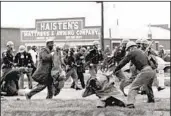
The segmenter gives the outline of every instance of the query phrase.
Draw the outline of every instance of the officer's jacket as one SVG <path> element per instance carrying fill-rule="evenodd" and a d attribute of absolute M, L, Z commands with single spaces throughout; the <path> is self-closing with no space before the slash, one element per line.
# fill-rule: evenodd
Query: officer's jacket
<path fill-rule="evenodd" d="M 84 58 L 83 60 L 81 57 L 85 57 L 80 53 L 77 53 L 75 56 L 77 67 L 77 72 L 85 72 L 85 70 L 83 62 Z"/>
<path fill-rule="evenodd" d="M 2 54 L 2 69 L 5 68 L 11 68 L 13 64 L 14 60 L 14 54 L 13 54 L 8 51 L 4 51 Z"/>
<path fill-rule="evenodd" d="M 98 63 L 100 60 L 99 51 L 96 49 L 91 49 L 87 55 L 85 59 L 87 63 L 88 62 L 89 62 L 93 64 L 98 64 Z"/>
<path fill-rule="evenodd" d="M 17 66 L 22 67 L 20 66 L 25 66 L 25 67 L 29 65 L 27 64 L 33 65 L 34 64 L 30 53 L 26 52 L 21 53 L 19 52 L 18 52 L 15 57 L 14 62 L 15 64 L 16 62 Z"/>
<path fill-rule="evenodd" d="M 51 81 L 52 81 L 51 73 L 52 67 L 52 55 L 50 53 L 52 52 L 48 49 L 50 48 L 42 48 L 39 54 L 39 60 L 37 68 L 32 77 L 34 80 L 40 83 L 45 84 Z"/>
<path fill-rule="evenodd" d="M 134 50 L 130 52 L 125 56 L 123 60 L 121 60 L 117 67 L 116 66 L 115 72 L 119 70 L 124 66 L 130 61 L 133 63 L 131 64 L 134 64 L 137 70 L 141 71 L 144 67 L 148 65 L 148 58 L 144 53 L 142 50 L 141 50 L 138 49 Z"/>

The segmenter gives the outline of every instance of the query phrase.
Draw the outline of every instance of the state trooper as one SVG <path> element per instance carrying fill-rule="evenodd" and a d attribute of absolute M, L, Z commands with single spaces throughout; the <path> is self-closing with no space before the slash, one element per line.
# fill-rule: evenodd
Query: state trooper
<path fill-rule="evenodd" d="M 127 39 L 123 39 L 120 45 L 120 46 L 117 47 L 114 53 L 113 58 L 113 64 L 114 64 L 113 68 L 109 69 L 112 70 L 117 66 L 115 65 L 118 65 L 121 60 L 125 57 L 126 53 L 126 47 L 127 43 L 131 40 Z M 122 72 L 124 71 L 121 70 L 117 71 L 116 76 L 119 80 L 121 82 L 120 85 L 120 89 L 122 92 L 124 88 L 124 84 L 126 80 L 126 75 Z"/>
<path fill-rule="evenodd" d="M 141 49 L 141 39 L 137 39 L 136 42 L 138 50 L 139 49 Z"/>
<path fill-rule="evenodd" d="M 24 45 L 20 45 L 19 47 L 19 51 L 16 55 L 14 61 L 15 64 L 13 64 L 17 67 L 27 67 L 29 68 L 29 72 L 27 73 L 26 73 L 28 80 L 28 85 L 29 89 L 32 89 L 32 78 L 31 76 L 32 72 L 32 68 L 34 65 L 31 54 L 27 52 L 26 51 L 26 47 Z M 21 76 L 19 82 L 20 83 L 19 86 L 20 89 L 24 89 L 24 74 L 21 74 Z"/>
<path fill-rule="evenodd" d="M 65 56 L 64 61 L 65 66 L 66 70 L 66 82 L 68 80 L 70 76 L 71 76 L 74 82 L 73 84 L 72 82 L 71 88 L 73 88 L 77 90 L 81 90 L 80 89 L 78 85 L 78 77 L 76 69 L 76 63 L 73 50 L 71 49 L 67 52 L 69 53 Z"/>
<path fill-rule="evenodd" d="M 147 39 L 142 39 L 141 44 L 142 44 L 142 49 L 143 51 L 146 51 L 147 48 L 149 44 L 149 41 Z M 150 55 L 153 56 L 154 59 L 157 56 L 158 56 L 157 53 L 155 52 L 155 50 L 150 47 L 149 50 L 148 49 L 146 54 L 149 57 Z M 160 91 L 166 88 L 160 87 L 159 84 L 157 80 L 157 76 L 156 73 L 155 73 L 155 79 L 154 79 L 154 83 L 157 88 L 158 91 Z M 157 72 L 157 66 L 152 66 L 152 69 L 155 70 L 155 72 Z M 142 91 L 142 93 L 141 94 L 145 94 L 145 91 Z M 157 61 L 156 58 L 155 61 Z M 157 62 L 156 63 L 157 63 Z"/>
<path fill-rule="evenodd" d="M 137 76 L 134 81 L 133 81 L 128 93 L 127 103 L 127 107 L 130 108 L 135 108 L 134 104 L 135 102 L 135 98 L 137 94 L 140 87 L 144 86 L 147 88 L 145 89 L 147 94 L 149 104 L 150 102 L 154 102 L 154 97 L 152 88 L 152 84 L 155 76 L 155 72 L 153 70 L 149 65 L 148 63 L 148 59 L 144 52 L 138 49 L 136 43 L 132 41 L 131 41 L 127 43 L 126 49 L 128 52 L 128 53 L 124 58 L 118 65 L 114 70 L 114 74 L 115 74 L 130 61 L 135 65 L 136 69 L 140 71 L 138 75 Z"/>
<path fill-rule="evenodd" d="M 97 67 L 99 63 L 100 59 L 100 57 L 98 49 L 99 42 L 98 41 L 94 41 L 93 44 L 93 48 L 89 50 L 88 54 L 86 56 L 85 60 L 89 67 L 89 70 L 91 77 L 96 77 L 97 71 Z"/>
<path fill-rule="evenodd" d="M 31 99 L 31 97 L 41 91 L 47 87 L 47 95 L 46 99 L 52 99 L 53 95 L 53 80 L 51 75 L 52 65 L 53 67 L 52 63 L 53 65 L 52 57 L 54 54 L 53 49 L 54 43 L 54 39 L 52 38 L 48 38 L 46 41 L 46 47 L 42 48 L 39 54 L 39 62 L 37 68 L 32 77 L 36 82 L 37 82 L 39 83 L 35 86 L 37 87 L 33 89 L 28 93 L 26 93 L 26 99 Z"/>
<path fill-rule="evenodd" d="M 13 54 L 14 43 L 12 41 L 8 41 L 6 45 L 7 49 L 7 50 L 2 53 L 2 64 L 1 69 L 2 67 L 2 71 L 1 78 L 2 76 L 1 80 L 5 74 L 11 70 L 14 64 L 14 52 Z"/>

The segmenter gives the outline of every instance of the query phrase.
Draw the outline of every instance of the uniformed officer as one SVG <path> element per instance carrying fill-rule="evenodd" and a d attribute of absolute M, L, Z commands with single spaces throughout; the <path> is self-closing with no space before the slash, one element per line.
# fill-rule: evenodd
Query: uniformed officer
<path fill-rule="evenodd" d="M 127 39 L 123 39 L 120 46 L 117 47 L 114 53 L 113 60 L 113 61 L 115 65 L 113 66 L 115 69 L 116 64 L 117 66 L 121 60 L 125 57 L 126 53 L 126 47 L 127 43 L 131 40 Z M 120 88 L 122 92 L 124 88 L 124 86 L 123 86 L 126 80 L 126 75 L 122 72 L 124 71 L 120 70 L 116 73 L 116 77 L 118 77 L 118 78 L 121 83 L 120 84 Z"/>
<path fill-rule="evenodd" d="M 96 77 L 97 69 L 98 64 L 100 60 L 98 48 L 99 42 L 98 41 L 94 41 L 93 43 L 93 47 L 86 56 L 85 60 L 89 65 L 89 70 L 91 77 Z"/>
<path fill-rule="evenodd" d="M 84 62 L 84 58 L 85 60 L 84 56 L 85 50 L 84 48 L 80 48 L 80 52 L 79 50 L 78 53 L 75 55 L 77 68 L 77 73 L 78 77 L 80 80 L 82 88 L 85 88 L 84 75 L 83 73 L 85 73 Z"/>
<path fill-rule="evenodd" d="M 159 58 L 160 56 L 163 60 L 164 56 L 164 52 L 163 45 L 159 45 L 159 54 L 158 52 Z"/>
<path fill-rule="evenodd" d="M 117 72 L 118 71 L 130 61 L 135 65 L 136 69 L 140 71 L 140 72 L 132 83 L 132 84 L 128 93 L 128 97 L 127 100 L 128 102 L 127 107 L 130 108 L 135 108 L 134 104 L 135 102 L 135 98 L 137 94 L 140 87 L 144 86 L 146 87 L 146 91 L 148 98 L 148 102 L 154 102 L 154 97 L 152 88 L 152 84 L 154 79 L 155 73 L 151 67 L 150 67 L 148 63 L 148 59 L 144 52 L 138 49 L 136 43 L 135 43 L 131 41 L 127 43 L 126 51 L 127 49 L 128 51 L 128 53 L 115 69 L 114 72 L 115 75 Z"/>
<path fill-rule="evenodd" d="M 12 41 L 8 41 L 6 45 L 7 49 L 7 50 L 2 53 L 2 64 L 1 69 L 2 67 L 2 71 L 1 78 L 2 76 L 1 80 L 5 74 L 11 70 L 14 64 L 14 60 L 13 62 L 14 58 L 14 52 L 13 54 L 14 43 Z"/>
<path fill-rule="evenodd" d="M 39 54 L 39 61 L 38 66 L 35 72 L 32 77 L 36 82 L 38 82 L 37 86 L 28 93 L 26 95 L 26 99 L 31 99 L 31 97 L 41 91 L 47 87 L 47 91 L 48 90 L 46 99 L 52 99 L 53 95 L 53 90 L 52 92 L 53 84 L 52 86 L 53 80 L 51 75 L 52 65 L 52 57 L 54 53 L 53 51 L 54 39 L 52 38 L 48 38 L 46 41 L 46 47 L 42 48 Z"/>
<path fill-rule="evenodd" d="M 19 47 L 19 51 L 16 55 L 14 61 L 16 67 L 28 67 L 30 70 L 30 72 L 26 73 L 28 80 L 28 85 L 29 89 L 32 89 L 32 77 L 31 79 L 32 68 L 34 65 L 32 58 L 30 53 L 26 52 L 26 47 L 24 45 L 20 45 Z M 19 87 L 20 89 L 24 89 L 24 74 L 21 74 L 21 76 L 19 82 L 20 82 Z"/>
<path fill-rule="evenodd" d="M 141 44 L 142 42 L 142 50 L 145 51 L 146 51 L 147 48 L 149 44 L 149 41 L 146 39 L 142 39 Z M 156 55 L 157 57 L 157 54 L 154 49 L 150 48 L 149 49 L 146 54 L 148 55 L 146 56 L 150 56 L 151 55 L 155 58 Z M 156 86 L 158 91 L 165 89 L 165 88 L 159 86 L 159 84 L 157 80 L 157 76 L 156 74 L 154 81 L 155 86 Z M 157 72 L 157 67 L 156 66 L 152 66 L 152 69 L 156 71 L 154 72 Z M 142 91 L 142 95 L 144 92 L 145 91 Z M 155 59 L 156 63 L 157 63 L 157 62 Z"/>
<path fill-rule="evenodd" d="M 81 90 L 80 89 L 78 86 L 78 76 L 76 70 L 76 64 L 74 63 L 76 63 L 74 55 L 73 50 L 68 51 L 68 54 L 65 56 L 64 61 L 66 68 L 66 80 L 68 80 L 70 76 L 71 76 L 74 82 L 73 84 L 72 82 L 71 88 L 73 88 L 77 90 Z"/>
<path fill-rule="evenodd" d="M 141 39 L 137 39 L 136 42 L 138 50 L 139 49 L 141 48 Z"/>

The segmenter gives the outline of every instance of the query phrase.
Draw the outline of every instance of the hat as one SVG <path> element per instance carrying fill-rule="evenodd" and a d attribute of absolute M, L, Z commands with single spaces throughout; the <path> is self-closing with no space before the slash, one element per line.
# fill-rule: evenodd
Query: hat
<path fill-rule="evenodd" d="M 123 39 L 121 43 L 127 43 L 131 40 L 128 39 Z"/>
<path fill-rule="evenodd" d="M 126 45 L 126 50 L 129 50 L 127 49 L 133 46 L 136 46 L 136 43 L 132 41 L 129 41 Z"/>
<path fill-rule="evenodd" d="M 165 47 L 163 45 L 159 45 L 160 49 L 161 48 Z"/>
<path fill-rule="evenodd" d="M 97 41 L 93 41 L 93 45 L 99 45 L 99 42 Z"/>
<path fill-rule="evenodd" d="M 146 39 L 142 39 L 141 42 L 143 44 L 149 44 L 148 40 Z"/>
<path fill-rule="evenodd" d="M 52 38 L 48 38 L 47 40 L 46 38 L 46 43 L 54 41 L 54 39 Z"/>
<path fill-rule="evenodd" d="M 19 48 L 19 52 L 24 52 L 26 48 L 25 47 L 24 45 L 20 45 Z"/>
<path fill-rule="evenodd" d="M 7 44 L 7 46 L 13 46 L 15 44 L 11 41 L 8 41 Z"/>
<path fill-rule="evenodd" d="M 141 39 L 137 39 L 136 42 L 136 44 L 140 43 L 139 44 L 141 43 Z"/>

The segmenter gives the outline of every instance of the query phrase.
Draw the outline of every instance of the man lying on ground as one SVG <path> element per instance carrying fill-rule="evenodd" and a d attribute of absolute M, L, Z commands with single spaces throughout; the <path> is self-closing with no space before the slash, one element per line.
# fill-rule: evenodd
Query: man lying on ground
<path fill-rule="evenodd" d="M 122 101 L 116 98 L 116 95 L 120 94 L 120 93 L 114 85 L 115 84 L 113 80 L 110 77 L 110 76 L 105 75 L 101 74 L 97 74 L 96 78 L 94 78 L 90 77 L 87 82 L 85 91 L 84 92 L 82 96 L 82 97 L 86 97 L 92 95 L 92 94 L 96 94 L 97 97 L 99 97 L 99 101 L 98 101 L 96 106 L 98 107 L 96 108 L 102 108 L 108 106 L 116 106 L 125 107 L 125 103 Z"/>

